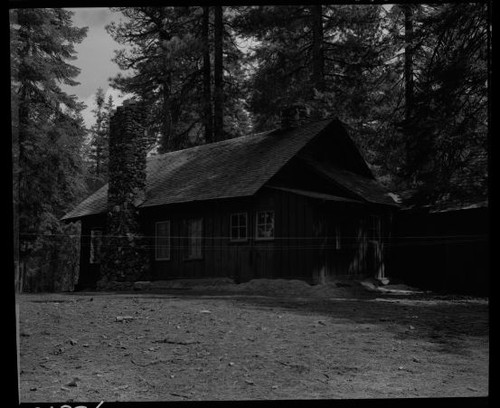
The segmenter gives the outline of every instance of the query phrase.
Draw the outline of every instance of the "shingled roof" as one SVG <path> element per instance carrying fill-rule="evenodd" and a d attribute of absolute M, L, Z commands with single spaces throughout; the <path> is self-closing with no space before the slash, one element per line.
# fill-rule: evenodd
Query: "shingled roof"
<path fill-rule="evenodd" d="M 145 200 L 137 206 L 143 208 L 169 204 L 248 196 L 255 194 L 275 174 L 305 146 L 313 139 L 329 129 L 334 132 L 340 122 L 334 118 L 308 124 L 301 127 L 283 130 L 279 129 L 254 135 L 240 137 L 150 157 L 147 160 L 147 175 Z M 107 185 L 105 185 L 64 216 L 62 220 L 72 220 L 91 215 L 104 213 L 107 209 Z"/>
<path fill-rule="evenodd" d="M 329 163 L 321 162 L 306 156 L 301 156 L 302 159 L 311 166 L 336 184 L 340 186 L 366 201 L 375 204 L 398 206 L 397 204 L 389 192 L 384 189 L 375 179 L 371 179 L 355 173 L 342 169 L 337 168 Z"/>
<path fill-rule="evenodd" d="M 149 157 L 147 161 L 147 176 L 145 200 L 137 206 L 141 207 L 149 207 L 168 204 L 208 200 L 212 199 L 250 196 L 254 194 L 312 139 L 326 129 L 335 120 L 330 119 L 308 124 L 299 128 L 284 130 L 279 129 L 254 135 L 240 137 Z M 106 212 L 107 207 L 107 186 L 106 184 L 63 217 L 63 221 Z"/>

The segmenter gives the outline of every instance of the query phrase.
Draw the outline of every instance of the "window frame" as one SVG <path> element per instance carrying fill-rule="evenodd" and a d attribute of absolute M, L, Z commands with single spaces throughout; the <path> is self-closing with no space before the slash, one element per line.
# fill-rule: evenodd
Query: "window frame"
<path fill-rule="evenodd" d="M 255 212 L 255 240 L 258 241 L 271 241 L 275 239 L 275 211 L 273 210 L 259 210 Z M 272 236 L 270 237 L 259 237 L 259 225 L 263 225 L 258 222 L 260 212 L 261 213 L 271 213 L 272 215 Z"/>
<path fill-rule="evenodd" d="M 203 217 L 192 217 L 185 220 L 186 229 L 185 227 L 186 233 L 186 251 L 184 255 L 184 260 L 188 261 L 193 260 L 200 260 L 204 259 L 203 248 L 203 240 L 204 222 Z M 194 221 L 200 221 L 200 232 L 199 237 L 192 237 L 190 229 L 190 223 Z M 190 253 L 192 245 L 192 239 L 199 239 L 199 255 L 197 254 L 193 256 Z"/>
<path fill-rule="evenodd" d="M 249 221 L 248 212 L 239 212 L 235 213 L 231 213 L 230 215 L 229 232 L 229 238 L 230 242 L 247 242 L 249 238 Z M 241 216 L 242 215 L 246 216 L 245 217 L 245 225 L 244 223 L 245 230 L 245 236 L 242 238 L 239 233 L 240 229 L 240 228 L 244 227 L 238 223 L 236 226 L 233 225 L 233 216 L 237 216 L 238 217 L 238 221 L 239 223 L 239 216 Z M 232 233 L 233 231 L 233 227 L 238 229 L 238 237 L 234 238 Z"/>
<path fill-rule="evenodd" d="M 103 228 L 94 228 L 90 229 L 89 262 L 90 265 L 100 265 L 102 260 L 102 250 Z M 95 242 L 96 239 L 100 239 L 98 243 Z"/>
<path fill-rule="evenodd" d="M 159 221 L 155 222 L 155 261 L 167 261 L 171 260 L 171 221 L 169 220 L 165 220 L 163 221 Z M 168 251 L 168 256 L 166 257 L 160 257 L 158 252 L 160 252 L 158 250 L 160 246 L 159 241 L 158 228 L 159 224 L 167 224 L 168 226 L 168 236 L 163 236 L 160 238 L 168 240 L 168 247 L 167 245 Z"/>

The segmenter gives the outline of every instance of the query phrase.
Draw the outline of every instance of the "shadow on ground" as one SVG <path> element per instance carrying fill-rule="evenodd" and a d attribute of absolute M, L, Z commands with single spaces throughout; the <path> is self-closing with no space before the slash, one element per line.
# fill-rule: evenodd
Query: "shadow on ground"
<path fill-rule="evenodd" d="M 235 305 L 279 313 L 285 311 L 303 315 L 315 315 L 320 316 L 322 324 L 333 324 L 340 320 L 344 321 L 348 320 L 360 325 L 380 325 L 389 330 L 393 331 L 396 339 L 410 339 L 416 337 L 441 346 L 443 352 L 461 353 L 463 349 L 463 339 L 468 336 L 479 337 L 489 336 L 488 300 L 484 298 L 474 298 L 463 296 L 425 294 L 406 295 L 382 294 L 370 292 L 356 292 L 356 297 L 346 298 L 317 298 L 293 296 L 268 296 L 244 294 L 224 293 L 217 291 L 205 291 L 185 289 L 158 292 L 113 292 L 112 296 L 125 297 L 159 299 L 187 299 L 191 298 L 202 299 L 217 299 Z M 70 294 L 83 297 L 104 295 L 109 296 L 110 292 L 77 292 Z"/>

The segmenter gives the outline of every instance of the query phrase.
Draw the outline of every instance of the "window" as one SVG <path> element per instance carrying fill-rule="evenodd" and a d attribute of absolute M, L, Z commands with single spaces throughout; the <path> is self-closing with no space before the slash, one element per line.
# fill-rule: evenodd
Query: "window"
<path fill-rule="evenodd" d="M 247 218 L 247 213 L 234 213 L 236 214 L 231 214 L 230 219 L 230 241 L 235 242 L 242 241 L 246 241 L 248 237 Z"/>
<path fill-rule="evenodd" d="M 170 221 L 164 221 L 155 223 L 155 260 L 170 260 L 170 250 L 171 246 L 170 241 Z"/>
<path fill-rule="evenodd" d="M 187 220 L 187 248 L 186 259 L 202 259 L 202 218 L 197 219 L 191 219 Z"/>
<path fill-rule="evenodd" d="M 261 211 L 256 213 L 256 239 L 259 240 L 274 239 L 274 211 Z"/>
<path fill-rule="evenodd" d="M 90 264 L 100 264 L 101 259 L 102 237 L 102 230 L 98 229 L 90 230 Z"/>

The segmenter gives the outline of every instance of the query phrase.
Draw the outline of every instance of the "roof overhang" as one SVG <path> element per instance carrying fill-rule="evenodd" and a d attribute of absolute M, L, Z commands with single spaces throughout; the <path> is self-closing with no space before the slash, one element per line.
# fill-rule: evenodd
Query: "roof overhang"
<path fill-rule="evenodd" d="M 363 204 L 366 202 L 362 201 L 333 195 L 325 193 L 299 189 L 290 188 L 286 187 L 276 186 L 267 185 L 266 188 L 288 192 L 298 195 L 316 199 L 328 201 L 332 201 L 346 203 L 350 203 Z"/>

